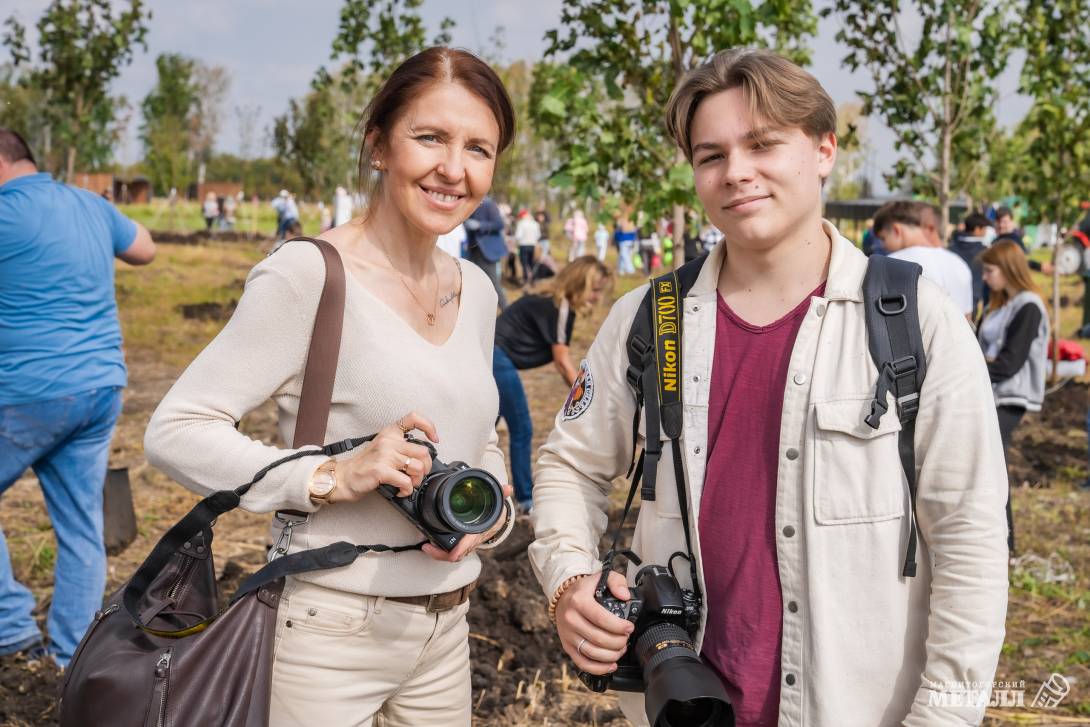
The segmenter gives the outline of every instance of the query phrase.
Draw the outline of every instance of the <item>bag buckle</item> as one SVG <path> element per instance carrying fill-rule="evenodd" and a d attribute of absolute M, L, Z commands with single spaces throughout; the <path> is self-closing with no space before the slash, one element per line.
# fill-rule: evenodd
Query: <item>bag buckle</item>
<path fill-rule="evenodd" d="M 291 514 L 284 512 L 275 512 L 274 519 L 281 524 L 281 530 L 277 539 L 273 546 L 269 551 L 267 557 L 267 561 L 270 562 L 286 554 L 290 546 L 294 527 L 305 524 L 309 521 L 309 513 L 301 516 Z"/>

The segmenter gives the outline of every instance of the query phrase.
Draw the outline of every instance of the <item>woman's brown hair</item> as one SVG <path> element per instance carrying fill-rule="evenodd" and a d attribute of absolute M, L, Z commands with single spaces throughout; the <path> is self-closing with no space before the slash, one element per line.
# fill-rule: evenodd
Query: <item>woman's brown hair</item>
<path fill-rule="evenodd" d="M 1009 301 L 1011 297 L 1007 289 L 1012 288 L 1019 292 L 1030 291 L 1043 299 L 1040 290 L 1032 279 L 1026 256 L 1021 247 L 1013 241 L 1005 240 L 994 244 L 982 253 L 979 258 L 982 263 L 999 267 L 1007 283 L 1008 288 L 998 291 L 991 291 L 988 310 L 993 311 L 999 309 Z"/>
<path fill-rule="evenodd" d="M 436 46 L 420 52 L 406 60 L 394 70 L 365 109 L 358 127 L 364 137 L 358 159 L 359 189 L 366 195 L 369 207 L 381 191 L 381 175 L 372 174 L 371 164 L 376 148 L 382 146 L 405 110 L 428 86 L 443 82 L 459 84 L 482 100 L 493 113 L 499 130 L 498 155 L 511 145 L 515 132 L 515 115 L 510 98 L 501 80 L 490 66 L 469 52 L 462 50 Z"/>

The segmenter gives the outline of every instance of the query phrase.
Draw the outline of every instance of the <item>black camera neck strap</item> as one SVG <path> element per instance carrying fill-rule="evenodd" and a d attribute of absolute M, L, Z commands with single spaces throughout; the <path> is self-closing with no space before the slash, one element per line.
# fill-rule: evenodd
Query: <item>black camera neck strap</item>
<path fill-rule="evenodd" d="M 679 509 L 682 522 L 693 589 L 699 599 L 702 595 L 692 543 L 684 463 L 680 440 L 683 428 L 682 373 L 682 318 L 680 306 L 681 293 L 677 273 L 669 273 L 652 280 L 650 288 L 651 305 L 648 311 L 653 344 L 644 347 L 643 366 L 640 376 L 645 422 L 645 437 L 644 448 L 631 471 L 632 479 L 621 520 L 618 524 L 609 550 L 603 559 L 603 580 L 607 577 L 615 555 L 623 554 L 632 559 L 631 551 L 618 551 L 617 547 L 637 489 L 643 501 L 654 501 L 658 466 L 662 450 L 661 434 L 665 433 L 671 443 L 675 482 Z M 637 315 L 643 314 L 642 305 Z"/>
<path fill-rule="evenodd" d="M 125 586 L 121 604 L 137 626 L 147 632 L 157 636 L 181 638 L 201 631 L 216 619 L 222 611 L 196 624 L 180 630 L 160 630 L 148 626 L 138 607 L 156 577 L 185 545 L 209 529 L 217 518 L 239 507 L 243 495 L 275 468 L 297 459 L 321 454 L 330 457 L 345 453 L 374 439 L 374 435 L 342 440 L 316 449 L 310 448 L 295 452 L 273 462 L 259 470 L 249 482 L 234 489 L 216 491 L 199 502 L 165 534 Z M 421 549 L 424 541 L 412 545 L 390 546 L 381 544 L 358 545 L 342 541 L 319 548 L 286 555 L 269 563 L 246 579 L 231 598 L 232 603 L 267 584 L 289 575 L 346 566 L 366 552 L 401 552 Z"/>

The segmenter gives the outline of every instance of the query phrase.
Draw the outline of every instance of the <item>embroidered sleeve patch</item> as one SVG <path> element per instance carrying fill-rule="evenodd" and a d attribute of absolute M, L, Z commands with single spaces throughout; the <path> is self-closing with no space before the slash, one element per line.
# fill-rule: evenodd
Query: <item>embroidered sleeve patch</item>
<path fill-rule="evenodd" d="M 580 370 L 567 399 L 562 412 L 562 420 L 571 420 L 577 418 L 587 411 L 592 401 L 594 392 L 594 382 L 588 362 L 584 360 L 581 364 Z"/>

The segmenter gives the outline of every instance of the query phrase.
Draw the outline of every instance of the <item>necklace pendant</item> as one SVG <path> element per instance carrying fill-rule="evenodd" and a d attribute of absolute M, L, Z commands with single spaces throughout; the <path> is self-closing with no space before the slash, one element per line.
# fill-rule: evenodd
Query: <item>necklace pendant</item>
<path fill-rule="evenodd" d="M 430 313 L 426 313 L 426 321 L 427 325 L 432 326 L 436 325 L 436 318 L 435 314 Z"/>

